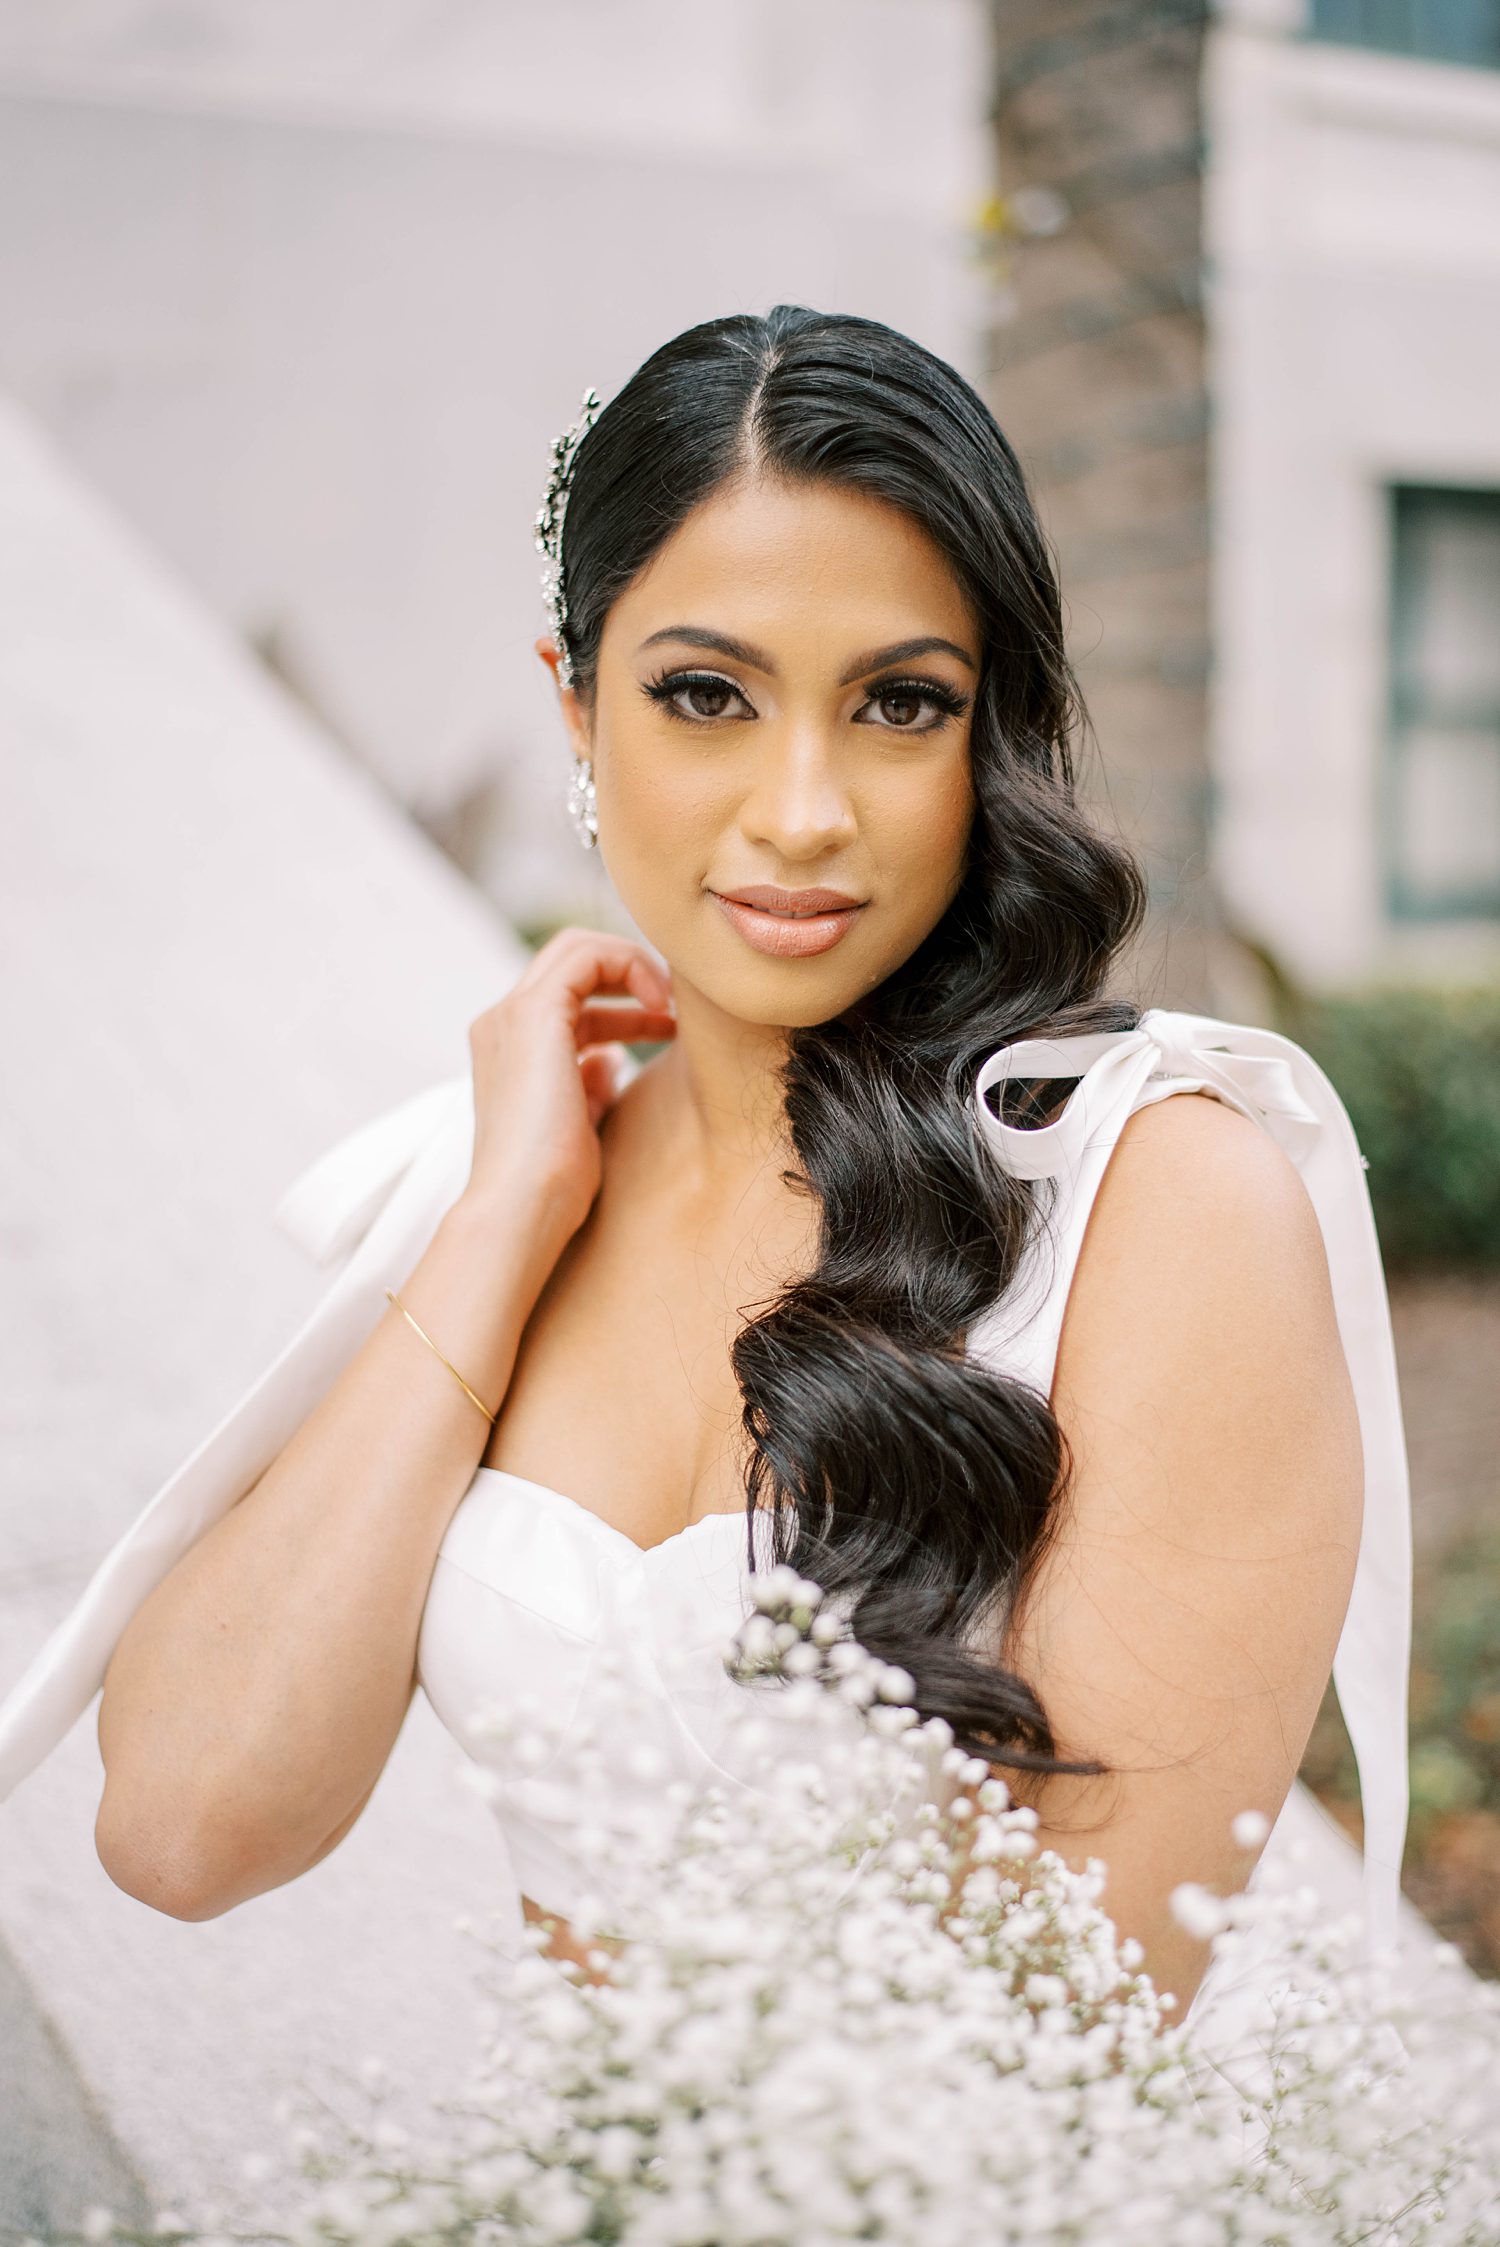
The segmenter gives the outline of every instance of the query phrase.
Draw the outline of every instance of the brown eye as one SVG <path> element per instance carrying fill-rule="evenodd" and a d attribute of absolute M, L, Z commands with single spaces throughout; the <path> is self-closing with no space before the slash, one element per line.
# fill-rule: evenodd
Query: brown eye
<path fill-rule="evenodd" d="M 675 699 L 685 703 L 692 715 L 710 719 L 724 716 L 732 704 L 739 699 L 737 692 L 725 681 L 714 679 L 688 681 L 678 689 Z"/>
<path fill-rule="evenodd" d="M 935 681 L 897 680 L 873 688 L 867 701 L 856 715 L 860 722 L 897 730 L 924 732 L 937 730 L 951 718 L 959 716 L 968 706 L 966 697 Z"/>
<path fill-rule="evenodd" d="M 646 683 L 645 691 L 654 702 L 671 716 L 688 721 L 710 722 L 729 717 L 754 717 L 743 693 L 732 681 L 717 674 L 676 672 Z"/>
<path fill-rule="evenodd" d="M 878 698 L 879 706 L 886 721 L 896 727 L 908 727 L 920 719 L 928 699 L 910 690 L 898 689 L 883 694 Z"/>

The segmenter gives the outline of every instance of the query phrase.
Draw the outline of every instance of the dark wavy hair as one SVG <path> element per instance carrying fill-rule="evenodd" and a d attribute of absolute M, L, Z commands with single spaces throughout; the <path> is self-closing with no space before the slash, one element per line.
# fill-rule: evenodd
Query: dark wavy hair
<path fill-rule="evenodd" d="M 1144 914 L 1144 881 L 1128 852 L 1095 829 L 1076 799 L 1071 741 L 1087 715 L 1066 655 L 1056 575 L 1016 455 L 984 402 L 953 368 L 904 335 L 869 319 L 785 306 L 698 324 L 649 356 L 597 419 L 576 452 L 561 544 L 568 648 L 579 693 L 591 697 L 603 624 L 613 602 L 698 503 L 743 472 L 842 485 L 901 508 L 943 552 L 980 620 L 983 658 L 970 727 L 975 816 L 962 884 L 943 919 L 898 971 L 837 1018 L 791 1031 L 782 1085 L 797 1170 L 784 1174 L 822 1205 L 816 1268 L 742 1326 L 732 1350 L 748 1441 L 747 1534 L 754 1566 L 753 1509 L 770 1504 L 774 1555 L 837 1596 L 862 1644 L 911 1673 L 921 1714 L 942 1716 L 967 1752 L 1022 1770 L 1095 1774 L 1107 1766 L 1061 1759 L 1037 1692 L 999 1662 L 1000 1632 L 1036 1573 L 1071 1465 L 1051 1406 L 1036 1390 L 966 1355 L 966 1335 L 1011 1284 L 1039 1216 L 1034 1188 L 998 1165 L 973 1111 L 976 1072 L 993 1049 L 1022 1035 L 1133 1028 L 1138 1008 L 1101 995 L 1109 966 Z M 1008 1090 L 1007 1120 L 1038 1118 L 1046 1087 Z"/>

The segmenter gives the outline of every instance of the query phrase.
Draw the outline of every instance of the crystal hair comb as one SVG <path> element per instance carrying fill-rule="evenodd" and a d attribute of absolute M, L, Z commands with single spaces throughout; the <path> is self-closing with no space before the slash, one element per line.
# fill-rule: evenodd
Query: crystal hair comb
<path fill-rule="evenodd" d="M 551 469 L 541 505 L 535 519 L 535 547 L 544 557 L 541 586 L 560 654 L 558 675 L 561 685 L 572 685 L 572 660 L 567 640 L 567 612 L 562 559 L 563 523 L 578 447 L 598 416 L 602 400 L 592 387 L 583 394 L 581 417 L 551 443 Z"/>

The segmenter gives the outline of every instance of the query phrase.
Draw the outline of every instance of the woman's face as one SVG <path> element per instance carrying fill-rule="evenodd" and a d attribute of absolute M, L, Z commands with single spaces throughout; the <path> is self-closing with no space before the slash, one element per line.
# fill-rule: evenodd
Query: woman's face
<path fill-rule="evenodd" d="M 942 917 L 960 885 L 973 812 L 968 738 L 981 653 L 975 617 L 944 555 L 913 520 L 888 503 L 832 485 L 752 479 L 725 486 L 696 508 L 611 608 L 602 634 L 592 707 L 564 697 L 577 748 L 593 757 L 600 851 L 626 909 L 674 974 L 732 1017 L 763 1025 L 806 1026 L 833 1018 L 899 968 Z"/>

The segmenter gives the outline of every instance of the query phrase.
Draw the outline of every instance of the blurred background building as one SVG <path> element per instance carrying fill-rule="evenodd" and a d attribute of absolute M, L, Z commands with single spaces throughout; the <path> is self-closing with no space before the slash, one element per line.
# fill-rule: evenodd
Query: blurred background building
<path fill-rule="evenodd" d="M 1254 1000 L 1233 937 L 1247 938 L 1313 986 L 1388 975 L 1494 973 L 1500 957 L 1500 7 L 1491 0 L 1226 0 L 1214 11 L 1188 0 L 997 0 L 990 12 L 1001 191 L 990 222 L 998 287 L 985 356 L 996 411 L 1024 448 L 1060 551 L 1076 654 L 1098 727 L 1110 799 L 1141 842 L 1173 935 L 1159 961 L 1169 991 Z"/>
<path fill-rule="evenodd" d="M 2 1690 L 151 1491 L 262 1366 L 311 1286 L 266 1225 L 279 1191 L 333 1136 L 466 1059 L 465 1026 L 525 957 L 515 933 L 619 912 L 563 815 L 564 751 L 533 639 L 544 626 L 531 533 L 549 443 L 591 383 L 607 398 L 654 345 L 698 318 L 788 300 L 873 314 L 911 332 L 980 382 L 1029 472 L 1060 561 L 1070 638 L 1098 736 L 1086 786 L 1143 855 L 1154 909 L 1136 969 L 1143 997 L 1281 1024 L 1322 1056 L 1356 1118 L 1391 1270 L 1422 1547 L 1440 1610 L 1416 1687 L 1412 1887 L 1484 1964 L 1500 1950 L 1500 1595 L 1442 1568 L 1497 1512 L 1500 1194 L 1500 0 L 364 0 L 0 0 L 0 945 L 20 972 L 0 991 L 0 1238 Z M 114 1891 L 91 1854 L 100 1770 L 90 1722 L 0 1813 L 0 2221 L 72 2220 L 84 2200 L 236 2194 L 238 2152 L 262 2142 L 278 2074 L 402 2046 L 420 2078 L 468 2054 L 464 1954 L 442 1928 L 494 1878 L 490 1827 L 448 1785 L 447 1743 L 417 1704 L 369 1812 L 313 1874 L 214 1923 L 182 1927 Z M 1331 1736 L 1317 1766 L 1330 1802 L 1348 1779 Z"/>

